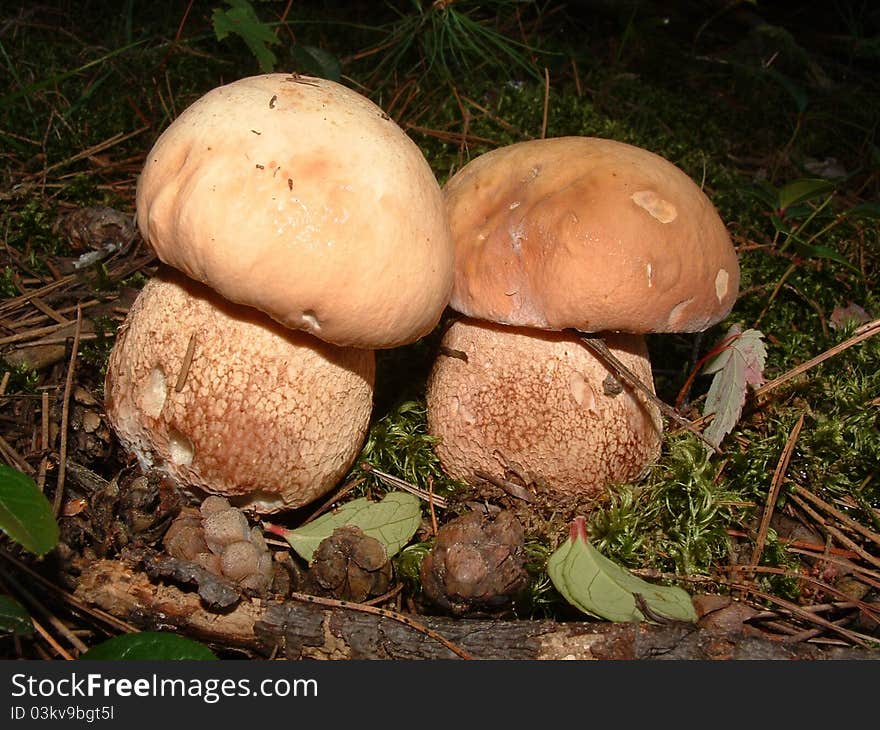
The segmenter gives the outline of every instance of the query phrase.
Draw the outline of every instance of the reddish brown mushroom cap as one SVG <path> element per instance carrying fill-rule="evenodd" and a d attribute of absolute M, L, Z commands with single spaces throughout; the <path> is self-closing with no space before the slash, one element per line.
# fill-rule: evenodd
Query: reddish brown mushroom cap
<path fill-rule="evenodd" d="M 304 505 L 332 488 L 350 467 L 364 440 L 371 412 L 374 371 L 374 351 L 333 346 L 304 333 L 287 330 L 252 308 L 228 304 L 208 288 L 170 272 L 148 282 L 131 309 L 109 359 L 105 388 L 107 416 L 123 444 L 145 466 L 161 470 L 185 487 L 225 496 L 238 506 L 264 513 Z"/>
<path fill-rule="evenodd" d="M 433 329 L 448 301 L 452 283 L 453 249 L 440 186 L 418 147 L 377 105 L 350 89 L 327 80 L 279 73 L 245 78 L 210 91 L 184 111 L 160 136 L 147 158 L 137 189 L 138 228 L 162 261 L 209 286 L 230 301 L 253 306 L 289 328 L 304 330 L 334 344 L 371 348 L 391 347 L 414 341 Z"/>
<path fill-rule="evenodd" d="M 735 302 L 739 284 L 739 264 L 729 236 L 714 206 L 689 176 L 667 160 L 644 149 L 602 138 L 565 137 L 524 142 L 500 148 L 475 158 L 450 179 L 444 190 L 456 248 L 456 272 L 451 307 L 471 317 L 505 324 L 555 330 L 574 328 L 584 331 L 666 332 L 702 330 L 726 316 Z"/>

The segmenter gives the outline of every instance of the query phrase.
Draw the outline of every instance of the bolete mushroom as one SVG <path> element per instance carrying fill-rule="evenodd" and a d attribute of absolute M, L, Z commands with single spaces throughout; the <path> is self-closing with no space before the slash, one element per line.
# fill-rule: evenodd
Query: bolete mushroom
<path fill-rule="evenodd" d="M 436 449 L 444 469 L 453 477 L 475 483 L 481 476 L 538 483 L 555 492 L 595 495 L 609 484 L 637 478 L 659 453 L 663 427 L 657 407 L 642 393 L 634 391 L 582 345 L 579 332 L 603 333 L 611 352 L 653 392 L 645 333 L 704 330 L 730 313 L 738 291 L 739 264 L 727 230 L 709 199 L 679 167 L 646 150 L 604 138 L 566 137 L 512 144 L 475 158 L 449 180 L 444 191 L 456 248 L 456 272 L 450 307 L 468 317 L 449 326 L 428 383 L 428 431 L 439 439 Z"/>
<path fill-rule="evenodd" d="M 243 79 L 210 91 L 186 109 L 160 136 L 148 156 L 137 187 L 137 222 L 143 236 L 164 264 L 157 278 L 146 286 L 128 316 L 110 358 L 106 381 L 106 412 L 121 441 L 146 466 L 157 467 L 185 487 L 229 497 L 234 505 L 264 513 L 301 506 L 329 490 L 352 463 L 364 438 L 372 406 L 374 350 L 413 342 L 437 325 L 452 286 L 453 248 L 439 184 L 417 146 L 379 107 L 357 93 L 333 82 L 294 74 L 269 74 Z"/>

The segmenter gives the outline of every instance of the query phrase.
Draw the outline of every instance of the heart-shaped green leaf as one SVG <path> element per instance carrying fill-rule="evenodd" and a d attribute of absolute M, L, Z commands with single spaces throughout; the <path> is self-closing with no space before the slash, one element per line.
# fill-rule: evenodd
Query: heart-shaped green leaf
<path fill-rule="evenodd" d="M 217 659 L 213 652 L 201 643 L 171 633 L 157 632 L 142 632 L 116 636 L 93 647 L 78 658 L 86 660 L 213 660 Z"/>
<path fill-rule="evenodd" d="M 0 529 L 26 549 L 37 555 L 43 555 L 55 547 L 59 538 L 59 530 L 50 504 L 31 477 L 0 463 Z"/>
<path fill-rule="evenodd" d="M 8 596 L 4 596 L 0 595 L 0 633 L 10 633 L 18 635 L 26 635 L 32 633 L 33 629 L 33 625 L 28 611 L 15 600 Z"/>
<path fill-rule="evenodd" d="M 390 492 L 379 502 L 372 502 L 364 498 L 356 499 L 323 516 L 295 530 L 284 530 L 270 525 L 268 529 L 283 537 L 304 560 L 311 561 L 315 550 L 319 544 L 339 527 L 346 525 L 354 525 L 384 545 L 389 559 L 410 541 L 421 523 L 421 512 L 419 498 L 404 492 Z"/>
<path fill-rule="evenodd" d="M 616 622 L 641 621 L 647 619 L 639 608 L 640 601 L 653 613 L 672 620 L 695 622 L 698 618 L 689 594 L 678 587 L 654 585 L 636 577 L 604 556 L 589 543 L 586 534 L 584 517 L 578 517 L 571 525 L 570 538 L 552 554 L 548 562 L 548 573 L 555 587 L 570 603 L 588 615 Z"/>

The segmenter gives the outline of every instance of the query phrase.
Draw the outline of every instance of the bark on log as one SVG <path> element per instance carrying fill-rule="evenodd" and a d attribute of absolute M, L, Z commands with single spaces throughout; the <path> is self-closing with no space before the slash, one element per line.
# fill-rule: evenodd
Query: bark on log
<path fill-rule="evenodd" d="M 119 560 L 101 560 L 84 567 L 75 596 L 141 628 L 153 630 L 172 629 L 222 648 L 237 648 L 252 656 L 325 659 L 457 659 L 452 651 L 427 634 L 393 619 L 344 608 L 334 608 L 297 601 L 243 600 L 232 609 L 222 613 L 207 609 L 196 592 L 153 581 L 148 575 Z M 590 622 L 561 623 L 548 620 L 486 620 L 415 616 L 411 619 L 443 635 L 476 659 L 552 660 L 561 659 L 608 659 L 623 660 L 680 659 L 694 660 L 745 659 L 877 659 L 880 654 L 860 649 L 839 647 L 825 649 L 806 643 L 785 643 L 768 637 L 747 626 L 733 631 L 694 626 Z"/>

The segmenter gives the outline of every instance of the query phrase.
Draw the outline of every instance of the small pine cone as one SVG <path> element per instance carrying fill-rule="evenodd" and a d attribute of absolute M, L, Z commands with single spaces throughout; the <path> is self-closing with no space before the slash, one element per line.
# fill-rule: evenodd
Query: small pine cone
<path fill-rule="evenodd" d="M 525 568 L 524 534 L 521 526 L 511 512 L 503 511 L 493 518 L 472 512 L 456 518 L 440 528 L 433 549 L 422 561 L 420 575 L 424 592 L 431 601 L 456 615 L 477 611 L 490 611 L 499 609 L 510 603 L 525 586 L 528 578 Z"/>
<path fill-rule="evenodd" d="M 221 555 L 224 548 L 232 543 L 249 540 L 250 530 L 247 519 L 241 511 L 233 507 L 224 499 L 226 508 L 222 508 L 218 501 L 222 498 L 210 497 L 205 501 L 209 503 L 207 508 L 202 510 L 203 524 L 207 544 L 211 551 Z"/>
<path fill-rule="evenodd" d="M 168 529 L 163 541 L 166 552 L 174 558 L 194 562 L 214 575 L 227 578 L 235 582 L 242 588 L 258 594 L 265 594 L 271 586 L 274 578 L 274 565 L 271 553 L 259 529 L 249 527 L 247 519 L 243 513 L 221 497 L 211 496 L 204 500 L 199 510 L 184 508 Z"/>
<path fill-rule="evenodd" d="M 383 544 L 366 534 L 356 526 L 348 525 L 336 529 L 333 534 L 321 542 L 315 552 L 309 570 L 309 574 L 318 592 L 343 600 L 362 602 L 387 591 L 392 575 L 392 568 Z"/>
<path fill-rule="evenodd" d="M 197 510 L 190 508 L 184 508 L 171 524 L 165 534 L 163 540 L 163 546 L 168 554 L 175 558 L 182 560 L 195 561 L 200 553 L 207 553 L 208 549 L 201 524 L 203 519 Z"/>
<path fill-rule="evenodd" d="M 267 550 L 260 550 L 259 546 L 249 541 L 240 541 L 226 546 L 220 557 L 220 567 L 223 575 L 239 583 L 242 587 L 249 588 L 258 593 L 263 593 L 270 587 L 273 576 L 273 565 L 271 553 Z"/>

